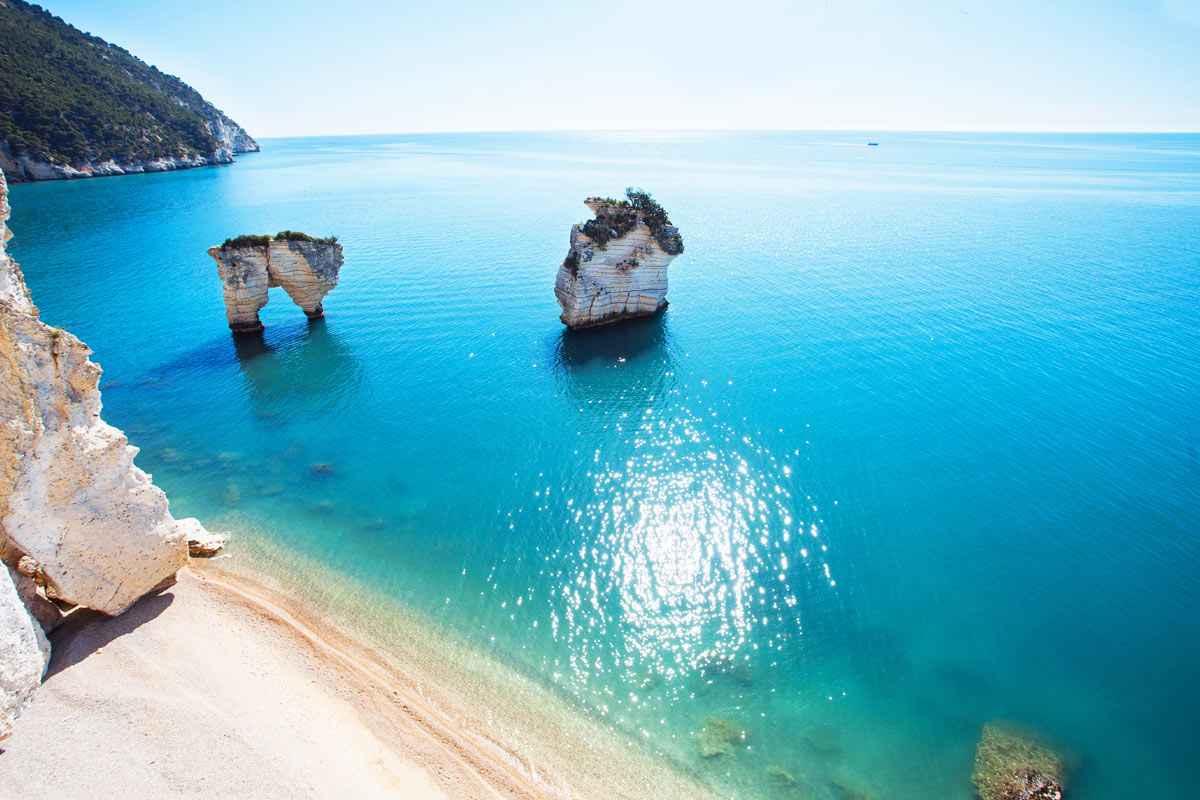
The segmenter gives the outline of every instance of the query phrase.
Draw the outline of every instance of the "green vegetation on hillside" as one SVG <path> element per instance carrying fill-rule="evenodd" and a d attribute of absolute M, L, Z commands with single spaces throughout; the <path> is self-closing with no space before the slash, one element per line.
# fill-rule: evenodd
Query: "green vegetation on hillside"
<path fill-rule="evenodd" d="M 80 31 L 40 7 L 16 0 L 0 0 L 0 140 L 7 141 L 14 155 L 27 154 L 38 160 L 77 164 L 114 159 L 121 163 L 142 162 L 161 157 L 195 155 L 210 157 L 219 145 L 200 114 L 218 114 L 199 93 L 173 76 L 166 75 L 117 46 Z"/>

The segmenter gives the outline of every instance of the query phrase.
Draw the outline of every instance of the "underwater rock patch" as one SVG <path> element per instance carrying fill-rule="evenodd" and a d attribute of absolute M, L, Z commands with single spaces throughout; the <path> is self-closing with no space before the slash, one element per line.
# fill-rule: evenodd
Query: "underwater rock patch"
<path fill-rule="evenodd" d="M 797 784 L 796 777 L 779 765 L 772 765 L 767 771 L 768 776 L 775 785 L 783 787 L 793 787 Z"/>
<path fill-rule="evenodd" d="M 709 717 L 706 721 L 705 726 L 695 735 L 702 757 L 711 758 L 722 755 L 734 755 L 735 747 L 743 745 L 749 738 L 748 732 L 739 724 L 729 719 L 718 717 Z"/>
<path fill-rule="evenodd" d="M 976 793 L 981 800 L 1062 800 L 1065 780 L 1064 758 L 1036 734 L 1014 723 L 1003 721 L 994 721 L 985 725 L 977 747 L 972 782 Z"/>

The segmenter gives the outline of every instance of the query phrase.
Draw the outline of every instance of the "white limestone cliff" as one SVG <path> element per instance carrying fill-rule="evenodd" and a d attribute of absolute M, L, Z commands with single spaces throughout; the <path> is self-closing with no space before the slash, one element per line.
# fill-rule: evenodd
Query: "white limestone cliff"
<path fill-rule="evenodd" d="M 14 154 L 6 141 L 0 141 L 0 171 L 9 176 L 15 182 L 110 176 L 171 171 L 213 165 L 234 163 L 234 153 L 257 152 L 259 146 L 250 139 L 253 146 L 247 149 L 232 149 L 224 144 L 207 156 L 197 154 L 155 158 L 147 161 L 119 163 L 113 159 L 99 161 L 93 160 L 81 162 L 75 164 L 40 160 L 26 153 Z"/>
<path fill-rule="evenodd" d="M 571 329 L 585 328 L 653 314 L 665 307 L 668 284 L 667 266 L 684 248 L 676 227 L 670 225 L 663 210 L 645 194 L 631 191 L 627 193 L 632 202 L 591 198 L 585 202 L 597 219 L 572 227 L 569 253 L 557 272 L 555 294 L 562 310 L 561 321 Z"/>
<path fill-rule="evenodd" d="M 11 732 L 13 720 L 30 701 L 49 661 L 50 647 L 42 629 L 23 604 L 7 569 L 0 568 L 0 739 L 6 738 Z"/>
<path fill-rule="evenodd" d="M 99 367 L 88 359 L 91 351 L 73 335 L 42 323 L 17 265 L 7 254 L 7 186 L 0 175 L 0 557 L 10 569 L 0 569 L 0 709 L 0 735 L 39 682 L 46 655 L 42 626 L 54 623 L 58 607 L 86 606 L 114 616 L 173 575 L 186 562 L 188 533 L 194 534 L 194 520 L 176 520 L 170 515 L 166 497 L 132 461 L 137 451 L 120 431 L 100 419 Z M 35 670 L 31 640 L 36 646 L 42 665 Z"/>
<path fill-rule="evenodd" d="M 261 331 L 263 327 L 257 314 L 268 303 L 268 288 L 282 287 L 293 301 L 313 320 L 324 315 L 322 301 L 326 294 L 337 285 L 340 269 L 344 262 L 342 247 L 333 239 L 313 239 L 302 235 L 285 232 L 276 237 L 243 237 L 209 249 L 208 253 L 216 261 L 222 282 L 227 317 L 231 330 L 240 333 Z"/>

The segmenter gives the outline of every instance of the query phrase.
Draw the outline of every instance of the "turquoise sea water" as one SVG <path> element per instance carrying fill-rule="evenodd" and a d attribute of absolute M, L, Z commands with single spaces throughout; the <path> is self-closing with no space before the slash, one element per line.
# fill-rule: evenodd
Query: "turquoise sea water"
<path fill-rule="evenodd" d="M 87 341 L 103 366 L 104 417 L 127 432 L 176 512 L 292 548 L 386 591 L 491 654 L 559 689 L 579 707 L 743 797 L 839 798 L 833 779 L 882 798 L 969 798 L 973 747 L 982 723 L 999 716 L 1033 725 L 1079 755 L 1070 796 L 1092 800 L 1194 797 L 1200 679 L 1200 135 L 737 133 L 436 135 L 273 140 L 232 167 L 13 188 L 12 247 L 45 319 Z M 656 318 L 575 336 L 563 330 L 551 287 L 572 224 L 587 217 L 582 198 L 642 185 L 668 208 L 688 248 L 671 266 L 670 309 Z M 215 265 L 204 251 L 228 236 L 289 228 L 341 237 L 347 260 L 323 321 L 310 325 L 280 290 L 273 290 L 263 339 L 233 340 L 226 327 Z M 731 718 L 750 731 L 750 749 L 705 761 L 692 736 L 710 715 Z M 766 774 L 776 764 L 796 775 L 801 787 L 785 790 Z"/>

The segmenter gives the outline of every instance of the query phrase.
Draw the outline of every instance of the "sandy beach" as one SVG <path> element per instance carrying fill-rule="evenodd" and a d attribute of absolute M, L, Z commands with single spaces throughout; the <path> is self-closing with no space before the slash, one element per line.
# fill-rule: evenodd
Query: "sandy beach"
<path fill-rule="evenodd" d="M 217 562 L 193 561 L 174 585 L 147 596 L 122 616 L 111 618 L 89 611 L 78 612 L 52 633 L 53 655 L 43 686 L 9 738 L 0 744 L 0 786 L 24 798 L 141 798 L 183 796 L 278 798 L 339 796 L 352 786 L 356 797 L 467 800 L 490 798 L 633 798 L 651 781 L 662 798 L 701 798 L 710 791 L 548 697 L 530 697 L 528 687 L 515 690 L 528 701 L 518 707 L 498 697 L 489 672 L 443 673 L 445 681 L 435 680 L 415 663 L 399 664 L 330 623 L 304 601 L 282 593 L 242 571 L 221 570 Z M 421 637 L 420 648 L 447 646 Z M 518 721 L 513 729 L 497 722 L 507 716 Z"/>
<path fill-rule="evenodd" d="M 193 795 L 270 798 L 331 797 L 352 788 L 357 797 L 430 798 L 544 797 L 540 789 L 478 751 L 465 754 L 451 732 L 430 727 L 419 707 L 373 665 L 356 660 L 278 606 L 228 583 L 184 570 L 176 585 L 145 598 L 122 617 L 106 618 L 87 612 L 53 632 L 54 655 L 43 687 L 0 752 L 0 784 L 14 796 L 29 798 L 131 798 Z"/>

